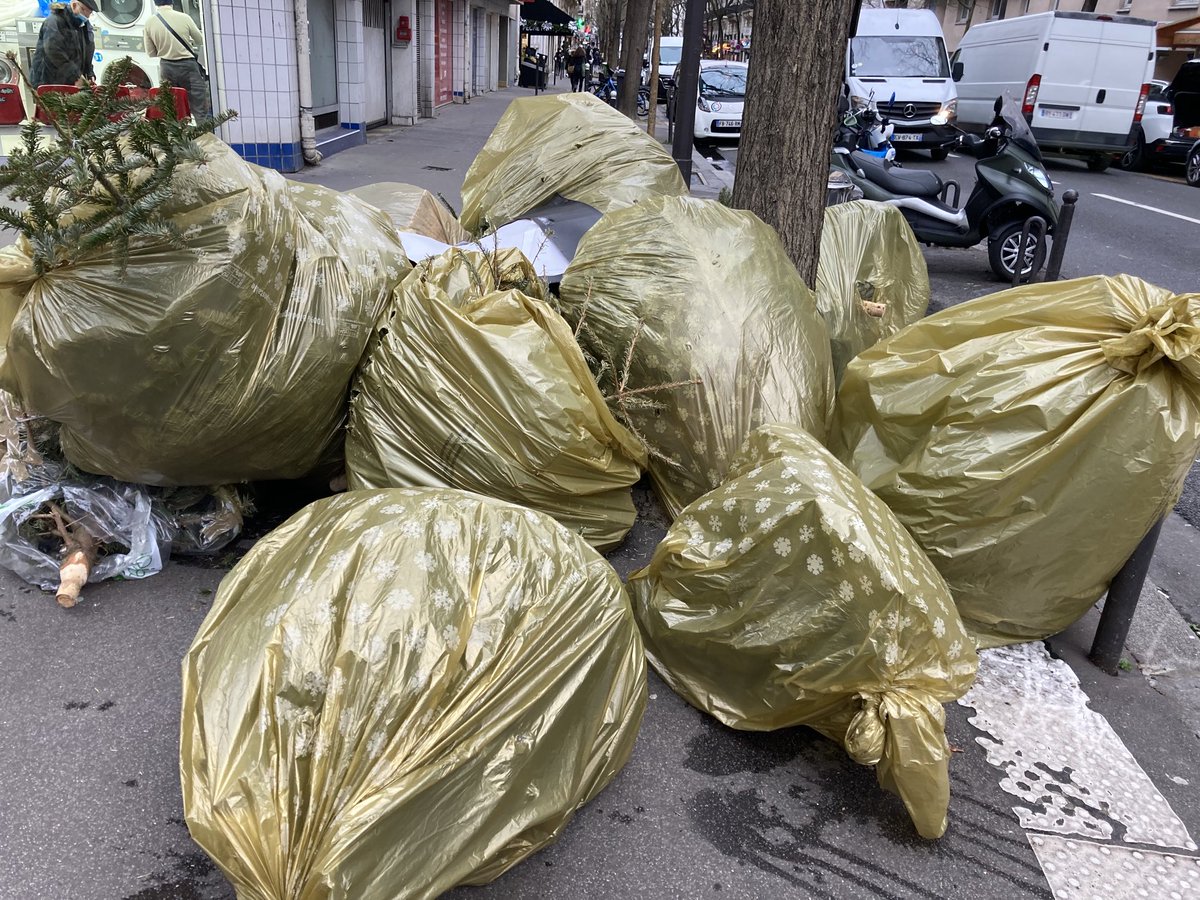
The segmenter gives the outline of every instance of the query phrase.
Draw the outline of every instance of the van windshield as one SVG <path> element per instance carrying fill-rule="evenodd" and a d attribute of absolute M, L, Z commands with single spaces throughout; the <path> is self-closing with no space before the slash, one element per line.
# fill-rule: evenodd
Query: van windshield
<path fill-rule="evenodd" d="M 671 65 L 677 65 L 680 61 L 682 53 L 682 46 L 662 46 L 660 49 L 660 64 Z"/>
<path fill-rule="evenodd" d="M 850 72 L 853 77 L 913 77 L 948 78 L 950 74 L 944 43 L 940 37 L 924 36 L 898 36 L 869 36 L 852 38 L 850 52 Z"/>

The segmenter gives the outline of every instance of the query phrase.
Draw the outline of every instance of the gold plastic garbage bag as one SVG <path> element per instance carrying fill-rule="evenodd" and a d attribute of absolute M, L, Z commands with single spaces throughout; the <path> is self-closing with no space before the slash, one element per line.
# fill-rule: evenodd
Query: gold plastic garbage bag
<path fill-rule="evenodd" d="M 901 796 L 921 836 L 938 838 L 946 828 L 949 788 L 943 704 L 964 695 L 974 678 L 977 658 L 943 580 L 887 508 L 807 433 L 795 427 L 767 426 L 755 431 L 734 463 L 727 482 L 688 507 L 674 523 L 648 566 L 629 579 L 634 607 L 652 665 L 689 702 L 733 728 L 769 730 L 804 724 L 841 743 L 856 762 L 875 766 L 880 783 Z"/>
<path fill-rule="evenodd" d="M 946 578 L 965 622 L 983 647 L 1043 638 L 1065 628 L 1091 608 L 1152 524 L 1171 508 L 1200 446 L 1200 293 L 1178 296 L 1127 275 L 1025 286 L 975 300 L 927 318 L 865 352 L 849 366 L 841 390 L 831 448 L 892 508 Z"/>
<path fill-rule="evenodd" d="M 470 236 L 446 206 L 428 190 L 412 185 L 403 183 L 383 182 L 352 189 L 349 193 L 388 214 L 398 231 L 418 233 L 446 244 L 456 244 L 470 240 Z"/>
<path fill-rule="evenodd" d="M 898 208 L 869 201 L 856 201 L 831 206 L 825 210 L 815 294 L 816 302 L 830 334 L 835 377 L 840 380 L 847 364 L 862 351 L 925 315 L 931 295 L 926 263 L 910 226 Z"/>
<path fill-rule="evenodd" d="M 468 171 L 462 188 L 463 208 L 460 221 L 467 230 L 480 235 L 521 217 L 557 195 L 592 206 L 602 212 L 624 208 L 657 196 L 683 196 L 689 192 L 669 152 L 624 115 L 588 93 L 566 93 L 513 100 Z"/>
<path fill-rule="evenodd" d="M 302 476 L 312 468 L 344 423 L 346 393 L 379 310 L 409 265 L 393 226 L 383 214 L 352 197 L 323 188 L 288 181 L 279 174 L 244 163 L 217 138 L 202 138 L 207 164 L 181 166 L 167 212 L 185 237 L 182 250 L 163 239 L 134 238 L 124 278 L 107 251 L 36 278 L 12 321 L 2 381 L 32 411 L 62 423 L 62 450 L 78 468 L 134 483 L 197 485 Z"/>
<path fill-rule="evenodd" d="M 580 342 L 601 368 L 601 386 L 650 449 L 650 470 L 660 496 L 673 516 L 697 497 L 721 483 L 731 460 L 753 428 L 775 422 L 800 425 L 824 441 L 833 399 L 833 379 L 828 336 L 811 294 L 789 259 L 775 231 L 749 212 L 730 209 L 717 202 L 690 198 L 663 198 L 607 215 L 585 235 L 560 287 L 564 313 L 578 327 Z"/>
<path fill-rule="evenodd" d="M 540 296 L 543 290 L 531 265 L 518 250 L 487 253 L 453 249 L 417 267 L 397 289 L 382 319 L 354 385 L 346 450 L 348 479 L 352 489 L 387 487 L 453 487 L 495 497 L 545 512 L 601 549 L 617 545 L 637 519 L 630 488 L 639 478 L 646 458 L 640 444 L 610 413 L 568 325 Z"/>
<path fill-rule="evenodd" d="M 613 570 L 593 549 L 542 514 L 464 492 L 395 490 L 348 493 L 307 507 L 258 543 L 225 579 L 184 663 L 181 766 L 185 813 L 192 836 L 232 881 L 240 897 L 269 900 L 434 898 L 457 884 L 488 882 L 556 838 L 575 812 L 610 783 L 631 752 L 647 699 L 644 654 L 622 584 Z"/>

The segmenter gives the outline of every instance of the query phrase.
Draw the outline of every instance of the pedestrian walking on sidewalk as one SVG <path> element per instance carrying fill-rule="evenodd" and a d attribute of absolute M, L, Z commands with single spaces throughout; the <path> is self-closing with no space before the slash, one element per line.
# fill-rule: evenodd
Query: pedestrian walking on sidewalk
<path fill-rule="evenodd" d="M 54 3 L 49 16 L 43 22 L 40 30 L 31 68 L 30 80 L 35 87 L 49 84 L 82 86 L 95 79 L 93 64 L 95 50 L 94 33 L 88 19 L 98 9 L 97 0 L 71 0 L 69 5 Z"/>
<path fill-rule="evenodd" d="M 568 72 L 571 82 L 572 92 L 582 92 L 585 73 L 585 68 L 587 61 L 587 54 L 583 46 L 577 45 L 572 51 L 569 57 Z"/>
<path fill-rule="evenodd" d="M 211 116 L 211 103 L 207 76 L 199 60 L 203 47 L 203 35 L 189 14 L 172 9 L 172 0 L 156 0 L 156 14 L 147 21 L 144 30 L 145 49 L 151 57 L 160 58 L 160 81 L 186 90 L 191 114 L 199 121 Z"/>

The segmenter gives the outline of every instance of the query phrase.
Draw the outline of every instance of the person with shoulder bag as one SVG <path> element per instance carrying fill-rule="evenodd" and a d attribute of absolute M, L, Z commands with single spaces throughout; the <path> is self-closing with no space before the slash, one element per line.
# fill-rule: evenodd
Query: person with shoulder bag
<path fill-rule="evenodd" d="M 571 81 L 572 92 L 582 91 L 587 57 L 586 52 L 583 47 L 577 45 L 572 51 L 569 57 L 567 71 Z"/>
<path fill-rule="evenodd" d="M 211 117 L 211 104 L 207 74 L 200 62 L 200 53 L 203 49 L 203 35 L 190 16 L 171 7 L 172 0 L 156 0 L 156 14 L 147 21 L 144 30 L 146 51 L 151 57 L 160 58 L 160 80 L 187 91 L 191 115 L 198 121 Z"/>

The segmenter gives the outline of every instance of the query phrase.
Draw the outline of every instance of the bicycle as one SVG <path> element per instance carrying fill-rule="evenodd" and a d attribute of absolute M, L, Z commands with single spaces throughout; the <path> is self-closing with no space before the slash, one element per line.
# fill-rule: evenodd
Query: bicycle
<path fill-rule="evenodd" d="M 600 99 L 612 106 L 616 107 L 618 96 L 618 84 L 615 76 L 609 75 L 607 79 L 591 92 Z M 639 118 L 647 118 L 649 111 L 649 88 L 639 86 L 636 111 Z"/>

